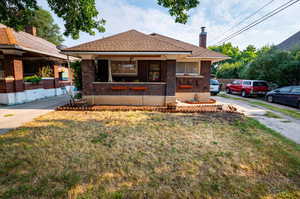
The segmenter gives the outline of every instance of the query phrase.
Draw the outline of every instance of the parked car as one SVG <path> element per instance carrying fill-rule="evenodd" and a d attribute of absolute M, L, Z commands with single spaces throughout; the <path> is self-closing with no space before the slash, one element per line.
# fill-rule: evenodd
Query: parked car
<path fill-rule="evenodd" d="M 300 86 L 286 86 L 288 87 L 284 87 L 268 92 L 266 95 L 266 100 L 269 102 L 274 102 L 287 105 L 294 106 L 300 108 Z"/>
<path fill-rule="evenodd" d="M 214 79 L 211 79 L 210 82 L 210 91 L 211 95 L 217 95 L 220 91 L 221 85 L 218 80 Z"/>
<path fill-rule="evenodd" d="M 269 90 L 268 85 L 266 81 L 258 80 L 236 80 L 226 85 L 226 93 L 233 93 L 242 95 L 243 97 L 259 95 L 265 95 L 268 91 Z"/>

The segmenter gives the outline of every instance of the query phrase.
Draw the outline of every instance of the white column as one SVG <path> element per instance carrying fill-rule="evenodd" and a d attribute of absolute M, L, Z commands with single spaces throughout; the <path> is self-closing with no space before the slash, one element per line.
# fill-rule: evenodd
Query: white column
<path fill-rule="evenodd" d="M 109 71 L 108 78 L 108 82 L 112 82 L 112 77 L 111 64 L 111 60 L 108 60 L 108 73 Z"/>

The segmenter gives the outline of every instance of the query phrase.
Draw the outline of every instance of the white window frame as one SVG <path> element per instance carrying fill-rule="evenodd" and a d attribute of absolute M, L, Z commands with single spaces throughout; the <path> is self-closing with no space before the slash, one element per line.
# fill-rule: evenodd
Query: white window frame
<path fill-rule="evenodd" d="M 200 75 L 200 71 L 201 67 L 200 62 L 189 62 L 180 61 L 176 62 L 176 69 L 177 71 L 177 63 L 196 63 L 198 66 L 198 72 L 194 73 L 178 73 L 176 72 L 176 76 L 198 76 Z M 185 69 L 186 71 L 186 67 L 185 65 Z"/>

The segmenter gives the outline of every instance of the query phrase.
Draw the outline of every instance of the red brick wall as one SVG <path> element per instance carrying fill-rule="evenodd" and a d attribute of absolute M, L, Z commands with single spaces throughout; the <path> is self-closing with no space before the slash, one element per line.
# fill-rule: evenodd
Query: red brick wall
<path fill-rule="evenodd" d="M 86 95 L 93 95 L 93 83 L 95 80 L 95 69 L 94 60 L 83 60 L 81 61 L 82 77 L 82 86 L 83 94 Z"/>

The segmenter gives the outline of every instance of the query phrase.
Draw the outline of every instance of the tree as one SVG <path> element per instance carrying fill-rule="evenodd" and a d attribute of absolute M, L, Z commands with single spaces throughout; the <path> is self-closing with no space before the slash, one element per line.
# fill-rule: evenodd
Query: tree
<path fill-rule="evenodd" d="M 99 18 L 99 11 L 96 9 L 95 0 L 47 0 L 49 7 L 53 10 L 56 15 L 64 20 L 65 24 L 65 29 L 64 36 L 70 36 L 74 39 L 78 39 L 80 31 L 86 32 L 94 36 L 95 31 L 104 32 L 105 30 L 104 26 L 106 20 Z M 23 24 L 29 24 L 30 18 L 34 15 L 34 11 L 38 9 L 37 2 L 36 0 L 0 0 L 0 22 L 6 24 L 11 27 L 17 30 L 22 30 Z M 169 9 L 170 15 L 175 17 L 175 21 L 179 23 L 186 23 L 188 18 L 188 14 L 187 13 L 190 9 L 194 8 L 199 4 L 199 0 L 157 0 L 158 4 Z"/>
<path fill-rule="evenodd" d="M 270 49 L 270 50 L 260 53 L 255 60 L 248 65 L 243 73 L 243 77 L 250 79 L 262 79 L 274 83 L 278 84 L 280 86 L 300 84 L 300 50 L 296 49 L 292 51 L 282 51 L 275 48 Z"/>
<path fill-rule="evenodd" d="M 37 28 L 37 36 L 38 36 L 47 40 L 57 45 L 62 44 L 60 43 L 64 40 L 61 34 L 60 33 L 60 29 L 58 25 L 53 23 L 55 22 L 54 21 L 50 13 L 47 11 L 40 8 L 36 10 L 35 9 L 33 16 L 29 16 L 31 17 L 28 25 L 33 26 Z M 25 28 L 25 25 L 22 25 L 23 29 Z"/>

